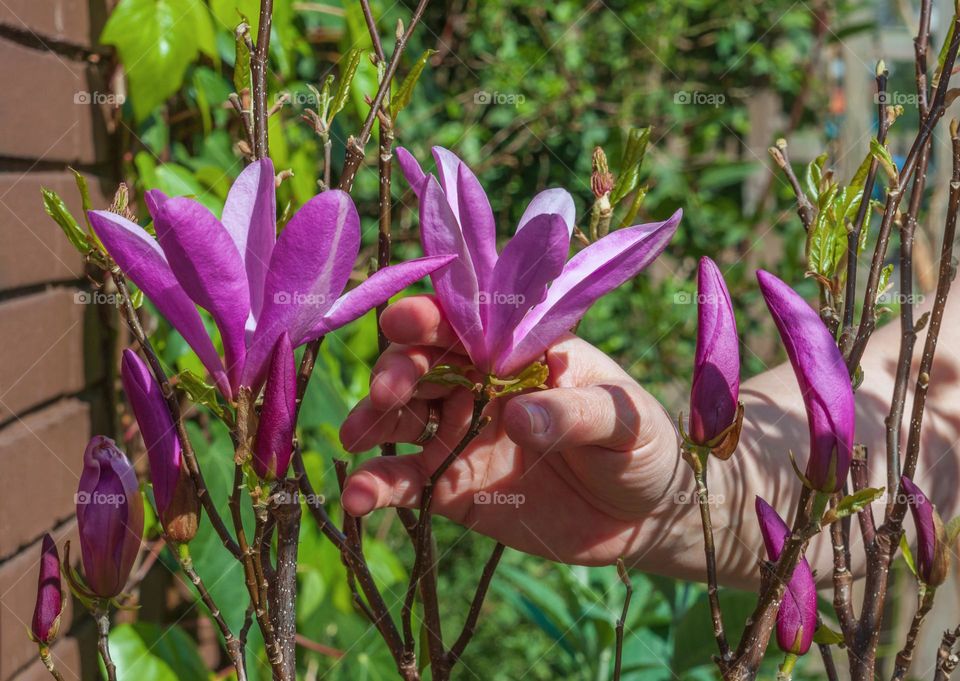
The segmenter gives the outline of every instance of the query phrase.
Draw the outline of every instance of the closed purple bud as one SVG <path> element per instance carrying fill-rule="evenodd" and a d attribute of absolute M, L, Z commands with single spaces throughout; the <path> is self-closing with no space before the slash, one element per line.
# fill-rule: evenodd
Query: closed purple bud
<path fill-rule="evenodd" d="M 61 580 L 58 551 L 55 542 L 49 534 L 44 534 L 42 544 L 36 603 L 31 628 L 32 636 L 38 643 L 49 644 L 56 638 L 60 624 L 60 618 L 63 607 L 63 593 L 61 587 Z"/>
<path fill-rule="evenodd" d="M 690 400 L 690 437 L 695 444 L 707 445 L 735 423 L 738 406 L 740 365 L 738 335 L 730 296 L 720 271 L 710 258 L 704 257 L 700 260 L 698 274 L 698 321 L 697 344 Z"/>
<path fill-rule="evenodd" d="M 160 519 L 168 536 L 176 542 L 187 543 L 195 536 L 199 521 L 200 508 L 195 486 L 186 468 L 178 435 L 160 386 L 144 361 L 132 350 L 124 349 L 121 370 L 122 384 L 135 417 L 147 450 L 155 501 Z"/>
<path fill-rule="evenodd" d="M 122 591 L 140 549 L 144 524 L 144 511 L 136 474 L 131 463 L 110 438 L 103 436 L 94 436 L 84 452 L 84 467 L 80 480 L 76 497 L 76 511 L 84 572 L 87 584 L 93 593 L 103 598 L 112 598 Z"/>
<path fill-rule="evenodd" d="M 291 459 L 296 412 L 296 365 L 290 338 L 285 332 L 277 342 L 271 358 L 253 454 L 253 468 L 259 477 L 265 480 L 285 477 Z"/>
<path fill-rule="evenodd" d="M 839 491 L 846 479 L 852 455 L 855 420 L 854 396 L 845 362 L 830 333 L 815 310 L 785 283 L 770 273 L 760 270 L 757 275 L 762 293 L 775 322 L 795 373 L 806 408 L 810 438 L 810 450 L 806 470 L 806 476 L 813 489 L 828 493 Z"/>
<path fill-rule="evenodd" d="M 907 496 L 907 502 L 913 517 L 917 533 L 916 569 L 919 576 L 925 584 L 936 587 L 943 583 L 948 575 L 950 557 L 946 532 L 941 519 L 933 505 L 922 491 L 907 476 L 901 476 L 901 488 Z"/>
<path fill-rule="evenodd" d="M 805 654 L 810 648 L 816 628 L 817 610 L 817 600 L 816 587 L 810 567 L 805 558 L 801 558 L 785 588 L 777 616 L 777 644 L 783 652 L 799 655 Z M 755 507 L 769 561 L 778 561 L 789 533 L 789 528 L 771 506 L 758 496 L 755 503 Z"/>

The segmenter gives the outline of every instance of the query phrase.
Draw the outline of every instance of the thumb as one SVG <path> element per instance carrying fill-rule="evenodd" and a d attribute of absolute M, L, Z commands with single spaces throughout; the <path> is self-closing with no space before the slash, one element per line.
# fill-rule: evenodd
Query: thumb
<path fill-rule="evenodd" d="M 662 407 L 647 393 L 634 383 L 620 382 L 580 388 L 557 388 L 516 397 L 506 405 L 503 418 L 507 435 L 519 446 L 543 452 L 556 451 L 574 447 L 595 446 L 621 451 L 629 451 L 639 447 L 652 437 L 656 421 L 664 419 Z"/>

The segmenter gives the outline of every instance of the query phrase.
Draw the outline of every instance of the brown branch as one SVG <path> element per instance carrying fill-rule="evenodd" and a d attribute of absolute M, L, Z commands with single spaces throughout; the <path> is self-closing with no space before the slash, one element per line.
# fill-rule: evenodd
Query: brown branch
<path fill-rule="evenodd" d="M 505 548 L 502 543 L 497 542 L 483 569 L 478 585 L 461 632 L 447 654 L 447 665 L 449 669 L 455 665 L 462 655 L 475 632 L 477 624 L 486 595 Z"/>
<path fill-rule="evenodd" d="M 613 681 L 620 681 L 622 673 L 622 658 L 625 626 L 633 591 L 632 583 L 622 558 L 618 558 L 617 563 L 617 569 L 619 578 L 625 587 L 625 596 L 621 614 L 616 623 L 615 632 L 615 659 L 613 677 Z"/>
<path fill-rule="evenodd" d="M 108 607 L 102 604 L 96 606 L 92 613 L 96 622 L 99 653 L 102 659 L 107 675 L 108 681 L 117 681 L 116 666 L 112 659 L 109 647 L 109 640 L 110 620 Z"/>
<path fill-rule="evenodd" d="M 395 74 L 401 57 L 412 33 L 421 19 L 429 0 L 419 0 L 418 4 L 404 33 L 398 37 L 392 57 L 387 67 L 377 92 L 371 103 L 370 110 L 359 135 L 350 137 L 346 146 L 346 155 L 339 185 L 342 190 L 349 192 L 352 188 L 356 174 L 364 158 L 364 148 L 370 137 L 373 126 Z"/>
<path fill-rule="evenodd" d="M 960 663 L 960 659 L 954 650 L 957 641 L 960 636 L 960 626 L 953 630 L 949 630 L 944 632 L 937 654 L 936 673 L 934 677 L 934 681 L 949 681 L 952 674 Z"/>
<path fill-rule="evenodd" d="M 935 589 L 921 586 L 918 596 L 918 606 L 911 623 L 904 646 L 896 655 L 894 671 L 890 681 L 903 681 L 911 665 L 918 640 L 920 629 L 926 616 L 932 607 L 935 593 Z"/>
<path fill-rule="evenodd" d="M 268 131 L 267 82 L 267 73 L 273 4 L 273 0 L 260 0 L 259 24 L 256 45 L 250 59 L 253 104 L 254 158 L 259 160 L 265 158 L 269 155 Z"/>
<path fill-rule="evenodd" d="M 784 173 L 795 195 L 797 202 L 797 213 L 806 231 L 810 230 L 816 215 L 816 211 L 810 201 L 802 187 L 792 167 L 788 153 L 786 139 L 777 139 L 776 145 L 768 149 L 772 158 Z"/>
<path fill-rule="evenodd" d="M 278 482 L 273 491 L 269 505 L 270 513 L 276 524 L 277 540 L 276 570 L 269 587 L 270 613 L 279 646 L 282 652 L 285 675 L 291 681 L 296 680 L 296 609 L 297 587 L 297 560 L 301 515 L 297 480 L 289 478 Z"/>

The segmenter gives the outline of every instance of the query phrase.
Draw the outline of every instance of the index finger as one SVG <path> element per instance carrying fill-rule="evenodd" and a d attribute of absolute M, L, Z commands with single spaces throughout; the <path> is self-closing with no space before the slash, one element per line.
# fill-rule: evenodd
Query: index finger
<path fill-rule="evenodd" d="M 385 335 L 392 342 L 410 346 L 423 345 L 450 349 L 460 353 L 465 353 L 463 346 L 456 334 L 447 320 L 435 297 L 430 295 L 417 295 L 400 299 L 387 307 L 381 317 L 381 326 Z"/>

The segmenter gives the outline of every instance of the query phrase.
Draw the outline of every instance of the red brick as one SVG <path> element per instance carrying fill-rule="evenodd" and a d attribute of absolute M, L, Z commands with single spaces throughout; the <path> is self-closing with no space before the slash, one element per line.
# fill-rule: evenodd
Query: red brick
<path fill-rule="evenodd" d="M 0 23 L 19 31 L 26 31 L 42 39 L 46 38 L 79 46 L 89 46 L 94 44 L 102 28 L 105 11 L 102 2 L 70 0 L 5 0 L 0 6 Z"/>
<path fill-rule="evenodd" d="M 84 317 L 87 307 L 93 311 L 93 306 L 77 303 L 78 289 L 56 288 L 31 295 L 10 299 L 0 304 L 0 338 L 4 338 L 4 351 L 0 359 L 0 421 L 7 421 L 14 415 L 54 398 L 79 392 L 86 384 L 84 361 Z"/>
<path fill-rule="evenodd" d="M 0 173 L 0 240 L 5 246 L 0 252 L 0 290 L 50 282 L 78 279 L 83 276 L 83 258 L 69 242 L 59 227 L 44 211 L 41 195 L 41 187 L 57 192 L 78 221 L 83 221 L 80 197 L 72 174 L 68 172 L 36 172 L 32 173 Z M 110 187 L 102 184 L 96 177 L 87 176 L 93 207 L 103 208 L 110 204 Z"/>
<path fill-rule="evenodd" d="M 37 653 L 36 646 L 27 637 L 35 604 L 39 565 L 40 545 L 39 540 L 0 566 L 0 637 L 0 679 L 7 679 L 33 661 Z M 62 555 L 64 542 L 70 539 L 72 560 L 77 560 L 79 550 L 75 520 L 71 521 L 51 533 Z M 61 619 L 62 633 L 66 634 L 73 616 L 71 600 L 69 597 Z"/>
<path fill-rule="evenodd" d="M 85 402 L 68 398 L 12 423 L 0 431 L 0 468 L 11 473 L 17 484 L 7 486 L 0 498 L 0 560 L 15 553 L 19 548 L 36 540 L 49 528 L 59 524 L 74 514 L 74 495 L 82 468 L 82 452 L 90 436 L 90 408 Z"/>
<path fill-rule="evenodd" d="M 0 42 L 0 62 L 5 65 L 0 71 L 0 91 L 4 92 L 4 100 L 0 110 L 0 129 L 8 132 L 0 137 L 0 155 L 18 158 L 65 162 L 77 164 L 93 164 L 106 156 L 106 133 L 99 105 L 91 102 L 90 92 L 104 92 L 104 87 L 99 85 L 96 70 L 86 63 L 73 61 L 63 56 L 30 48 L 5 40 Z"/>

